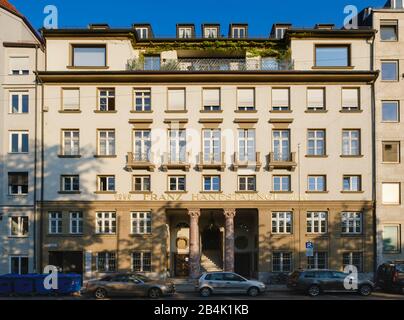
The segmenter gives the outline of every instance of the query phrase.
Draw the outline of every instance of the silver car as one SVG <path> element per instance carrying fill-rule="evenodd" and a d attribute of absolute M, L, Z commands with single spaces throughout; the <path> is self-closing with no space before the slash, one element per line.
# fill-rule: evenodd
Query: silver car
<path fill-rule="evenodd" d="M 196 289 L 202 297 L 207 297 L 213 294 L 247 294 L 253 297 L 257 296 L 265 291 L 266 287 L 264 283 L 254 280 L 249 280 L 235 273 L 229 272 L 211 272 L 209 273 L 204 273 L 200 278 Z"/>
<path fill-rule="evenodd" d="M 142 296 L 152 298 L 157 298 L 164 296 L 175 294 L 175 285 L 169 282 L 151 280 L 143 275 L 135 274 L 113 274 L 100 279 L 95 280 L 91 280 L 87 282 L 83 291 L 83 294 L 93 295 L 96 299 L 104 299 L 111 296 Z"/>

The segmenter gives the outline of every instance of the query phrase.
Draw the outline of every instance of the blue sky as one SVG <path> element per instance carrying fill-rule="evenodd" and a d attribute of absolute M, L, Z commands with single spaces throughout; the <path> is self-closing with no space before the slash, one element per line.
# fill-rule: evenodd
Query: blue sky
<path fill-rule="evenodd" d="M 347 5 L 355 5 L 360 10 L 367 6 L 382 7 L 387 0 L 304 0 L 300 1 L 292 0 L 243 0 L 205 0 L 201 1 L 183 0 L 170 1 L 164 0 L 119 0 L 107 1 L 97 0 L 10 0 L 21 12 L 27 16 L 36 28 L 42 27 L 44 17 L 43 10 L 46 5 L 55 5 L 59 12 L 59 28 L 66 27 L 84 27 L 91 23 L 98 23 L 105 22 L 114 27 L 128 27 L 135 22 L 148 22 L 153 25 L 154 33 L 158 36 L 175 36 L 175 23 L 185 22 L 196 23 L 198 35 L 200 31 L 200 24 L 204 22 L 216 22 L 222 25 L 221 34 L 227 34 L 229 22 L 248 22 L 250 36 L 267 36 L 273 23 L 278 22 L 289 22 L 296 26 L 312 26 L 316 23 L 333 23 L 340 27 L 343 23 L 344 17 L 343 9 Z"/>

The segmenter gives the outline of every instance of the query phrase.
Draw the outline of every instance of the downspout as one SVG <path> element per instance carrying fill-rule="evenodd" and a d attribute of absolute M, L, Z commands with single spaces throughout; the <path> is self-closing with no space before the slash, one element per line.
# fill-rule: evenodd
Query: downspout
<path fill-rule="evenodd" d="M 37 114 L 38 104 L 38 79 L 36 75 L 35 82 L 35 110 L 34 127 L 35 125 L 34 132 L 34 200 L 33 198 L 34 204 L 34 208 L 33 231 L 33 239 L 34 243 L 33 250 L 33 270 L 36 274 L 38 270 L 37 259 L 37 247 L 38 243 L 37 238 L 37 220 L 38 216 L 37 211 L 37 165 L 38 158 L 37 155 L 38 143 L 37 139 L 38 137 L 37 133 L 38 127 L 38 118 Z M 35 75 L 38 71 L 38 45 L 35 48 Z"/>
<path fill-rule="evenodd" d="M 44 191 L 44 87 L 42 81 L 41 83 L 41 166 L 40 189 L 40 216 L 41 226 L 39 229 L 39 240 L 40 245 L 39 256 L 39 260 L 40 268 L 42 268 L 43 264 L 43 229 L 44 225 L 43 220 L 43 213 Z"/>

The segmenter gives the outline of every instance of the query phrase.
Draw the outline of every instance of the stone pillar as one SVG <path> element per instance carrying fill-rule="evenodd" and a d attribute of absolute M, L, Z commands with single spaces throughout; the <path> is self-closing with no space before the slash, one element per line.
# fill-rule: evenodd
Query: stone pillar
<path fill-rule="evenodd" d="M 230 272 L 234 272 L 234 218 L 236 214 L 236 209 L 224 209 L 225 221 L 225 257 L 224 270 Z"/>
<path fill-rule="evenodd" d="M 190 235 L 189 256 L 190 278 L 195 279 L 200 276 L 200 262 L 199 231 L 199 225 L 200 209 L 189 209 L 188 213 L 190 217 L 190 231 L 189 229 Z"/>

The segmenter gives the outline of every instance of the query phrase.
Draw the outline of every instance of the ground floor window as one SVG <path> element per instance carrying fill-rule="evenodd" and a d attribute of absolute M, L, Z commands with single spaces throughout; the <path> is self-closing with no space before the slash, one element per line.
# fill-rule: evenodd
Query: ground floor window
<path fill-rule="evenodd" d="M 273 255 L 272 271 L 275 272 L 291 272 L 292 270 L 292 253 L 290 252 L 274 252 Z"/>
<path fill-rule="evenodd" d="M 97 264 L 96 262 L 98 272 L 116 272 L 116 256 L 115 252 L 101 252 L 97 253 Z"/>
<path fill-rule="evenodd" d="M 327 269 L 328 267 L 328 256 L 327 252 L 314 252 L 314 255 L 310 257 L 307 257 L 307 269 Z"/>
<path fill-rule="evenodd" d="M 10 273 L 17 274 L 28 274 L 29 267 L 28 266 L 28 257 L 26 256 L 13 256 L 11 257 L 10 258 Z"/>
<path fill-rule="evenodd" d="M 344 269 L 347 265 L 352 265 L 356 267 L 358 272 L 362 272 L 363 270 L 363 256 L 362 252 L 345 252 L 347 253 L 343 253 L 343 265 Z"/>
<path fill-rule="evenodd" d="M 132 271 L 135 272 L 151 272 L 151 252 L 138 252 L 138 251 L 132 253 Z"/>

